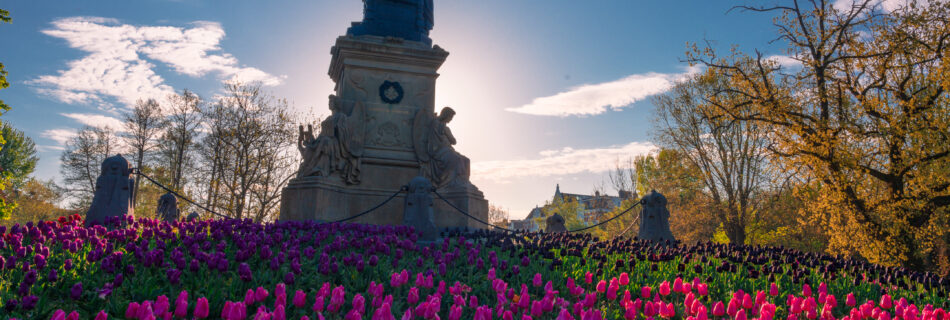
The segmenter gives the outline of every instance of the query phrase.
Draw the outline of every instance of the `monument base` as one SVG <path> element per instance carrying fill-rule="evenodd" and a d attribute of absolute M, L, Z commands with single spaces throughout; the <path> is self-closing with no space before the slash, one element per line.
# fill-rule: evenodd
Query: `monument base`
<path fill-rule="evenodd" d="M 346 185 L 338 175 L 326 177 L 318 176 L 300 177 L 291 180 L 282 192 L 279 220 L 314 220 L 327 222 L 339 220 L 354 216 L 383 202 L 419 173 L 419 168 L 406 164 L 381 161 L 375 163 L 371 160 L 364 162 L 361 168 L 362 176 L 367 178 L 378 177 L 378 180 L 363 181 L 358 185 Z M 484 221 L 488 221 L 488 204 L 483 195 L 475 186 L 464 188 L 448 188 L 437 190 L 443 197 L 460 209 Z M 388 225 L 402 225 L 406 193 L 402 192 L 386 204 L 365 215 L 346 222 Z M 452 228 L 486 228 L 487 226 L 463 215 L 433 194 L 433 208 L 436 227 L 441 229 Z"/>

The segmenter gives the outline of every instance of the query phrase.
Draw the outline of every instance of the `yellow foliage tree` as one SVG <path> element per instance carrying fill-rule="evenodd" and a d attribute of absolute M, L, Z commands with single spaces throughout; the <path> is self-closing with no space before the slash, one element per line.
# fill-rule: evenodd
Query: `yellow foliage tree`
<path fill-rule="evenodd" d="M 780 40 L 789 44 L 787 55 L 802 65 L 786 68 L 760 53 L 750 56 L 733 51 L 731 57 L 719 58 L 711 48 L 699 49 L 694 46 L 689 56 L 692 62 L 701 63 L 728 78 L 731 85 L 718 93 L 742 97 L 742 102 L 716 105 L 727 116 L 737 120 L 753 121 L 769 127 L 770 149 L 790 167 L 801 168 L 816 181 L 812 184 L 814 199 L 806 208 L 827 224 L 831 253 L 859 254 L 876 263 L 926 269 L 939 265 L 948 270 L 946 247 L 950 239 L 950 128 L 950 64 L 945 57 L 950 51 L 950 4 L 937 1 L 915 2 L 889 13 L 880 12 L 874 1 L 859 1 L 846 11 L 835 10 L 831 2 L 808 2 L 808 8 L 793 0 L 790 5 L 765 8 L 743 7 L 748 10 L 780 13 L 775 20 Z"/>

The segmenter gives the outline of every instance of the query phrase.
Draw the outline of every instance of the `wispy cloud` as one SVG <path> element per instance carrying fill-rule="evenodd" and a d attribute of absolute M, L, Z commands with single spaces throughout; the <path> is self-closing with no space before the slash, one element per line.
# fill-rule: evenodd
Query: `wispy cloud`
<path fill-rule="evenodd" d="M 536 98 L 530 103 L 519 107 L 505 109 L 508 111 L 532 115 L 555 116 L 559 117 L 597 115 L 612 110 L 619 110 L 647 97 L 667 91 L 675 82 L 699 71 L 699 67 L 692 67 L 683 73 L 674 73 L 670 74 L 658 73 L 634 74 L 618 80 L 602 83 L 581 85 L 551 96 Z"/>
<path fill-rule="evenodd" d="M 248 82 L 260 82 L 265 85 L 279 85 L 283 79 L 252 67 L 241 66 L 236 58 L 228 53 L 221 52 L 219 44 L 226 34 L 219 23 L 199 21 L 186 28 L 167 26 L 137 26 L 121 23 L 115 19 L 96 17 L 72 17 L 53 21 L 51 29 L 43 30 L 43 34 L 66 40 L 69 46 L 88 53 L 85 57 L 68 62 L 66 70 L 61 70 L 55 75 L 44 75 L 29 81 L 41 94 L 45 94 L 67 103 L 82 103 L 108 106 L 110 98 L 129 106 L 137 100 L 151 98 L 162 99 L 174 91 L 156 71 L 156 65 L 149 61 L 164 63 L 175 72 L 194 77 L 215 74 L 222 80 L 238 80 Z"/>
<path fill-rule="evenodd" d="M 576 149 L 568 147 L 558 150 L 548 150 L 540 152 L 538 158 L 528 159 L 477 162 L 472 164 L 472 179 L 505 183 L 517 178 L 555 176 L 585 173 L 603 173 L 614 169 L 617 159 L 624 159 L 646 154 L 655 151 L 656 147 L 652 144 L 647 142 L 633 142 L 625 145 L 613 146 L 600 148 Z"/>
<path fill-rule="evenodd" d="M 913 0 L 874 0 L 869 4 L 877 9 L 887 12 L 892 12 L 910 4 Z M 837 0 L 833 3 L 833 7 L 838 11 L 847 13 L 854 7 L 863 4 L 865 0 Z M 945 3 L 949 0 L 936 0 L 937 2 Z"/>
<path fill-rule="evenodd" d="M 102 128 L 108 128 L 117 131 L 124 131 L 124 126 L 121 120 L 111 117 L 102 115 L 94 114 L 66 113 L 62 113 L 62 115 L 75 120 L 82 124 L 93 127 Z"/>
<path fill-rule="evenodd" d="M 76 136 L 77 132 L 72 129 L 51 129 L 43 132 L 42 135 L 44 137 L 52 140 L 56 142 L 60 145 L 64 145 L 70 139 Z"/>

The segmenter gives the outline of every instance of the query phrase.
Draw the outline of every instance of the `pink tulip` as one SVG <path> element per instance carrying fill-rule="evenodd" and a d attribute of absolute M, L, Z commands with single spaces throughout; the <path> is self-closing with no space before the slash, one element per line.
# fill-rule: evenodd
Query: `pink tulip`
<path fill-rule="evenodd" d="M 704 283 L 702 283 L 698 285 L 697 284 L 696 289 L 697 293 L 702 296 L 706 296 L 708 293 L 708 285 Z"/>
<path fill-rule="evenodd" d="M 322 296 L 317 296 L 315 300 L 313 307 L 312 305 L 312 310 L 319 313 L 323 311 L 324 309 L 324 304 L 325 298 Z"/>
<path fill-rule="evenodd" d="M 570 312 L 566 309 L 561 309 L 561 310 L 556 320 L 574 320 L 573 316 L 571 316 Z"/>
<path fill-rule="evenodd" d="M 491 320 L 492 316 L 492 310 L 490 307 L 484 306 L 479 306 L 476 310 L 473 320 Z"/>
<path fill-rule="evenodd" d="M 208 301 L 205 297 L 201 297 L 197 300 L 194 312 L 194 317 L 201 319 L 208 317 L 209 313 L 209 305 Z"/>
<path fill-rule="evenodd" d="M 659 289 L 659 293 L 664 296 L 665 296 L 669 295 L 671 291 L 670 284 L 668 281 L 664 281 L 660 284 Z"/>
<path fill-rule="evenodd" d="M 774 297 L 779 295 L 779 292 L 777 284 L 774 282 L 772 282 L 770 286 L 769 295 Z"/>
<path fill-rule="evenodd" d="M 542 286 L 543 282 L 543 281 L 542 277 L 540 273 L 536 273 L 533 278 L 533 285 L 534 287 L 538 287 Z"/>
<path fill-rule="evenodd" d="M 182 290 L 176 299 L 175 304 L 174 316 L 177 317 L 182 318 L 187 316 L 188 302 L 187 304 L 188 299 L 188 295 L 187 291 Z"/>
<path fill-rule="evenodd" d="M 125 318 L 136 318 L 138 311 L 137 311 L 140 305 L 138 303 L 134 302 L 130 302 L 127 307 L 125 314 Z"/>
<path fill-rule="evenodd" d="M 619 281 L 616 281 L 616 279 L 612 279 L 608 288 L 606 292 L 607 294 L 606 296 L 608 300 L 616 300 L 618 291 L 619 291 Z"/>
<path fill-rule="evenodd" d="M 244 302 L 247 306 L 256 302 L 256 298 L 255 291 L 252 289 L 248 289 L 245 295 Z"/>
<path fill-rule="evenodd" d="M 333 289 L 331 294 L 331 298 L 327 307 L 328 312 L 338 312 L 342 306 L 345 302 L 345 290 L 342 286 L 338 286 Z"/>
<path fill-rule="evenodd" d="M 301 290 L 297 290 L 294 295 L 293 301 L 293 305 L 298 308 L 303 308 L 306 304 L 306 294 L 305 292 Z"/>
<path fill-rule="evenodd" d="M 66 314 L 62 309 L 58 309 L 60 310 L 55 311 L 53 315 L 50 319 L 51 320 L 65 320 Z"/>
<path fill-rule="evenodd" d="M 752 296 L 748 294 L 745 294 L 742 299 L 742 307 L 746 309 L 751 309 L 754 305 L 754 303 L 752 299 Z"/>
<path fill-rule="evenodd" d="M 360 294 L 358 293 L 354 295 L 352 302 L 352 310 L 356 310 L 359 314 L 363 314 L 365 310 L 365 298 Z"/>
<path fill-rule="evenodd" d="M 462 315 L 462 307 L 457 305 L 454 305 L 450 307 L 450 311 L 449 313 L 448 320 L 460 320 Z M 375 318 L 372 320 L 376 320 Z"/>
<path fill-rule="evenodd" d="M 383 303 L 373 314 L 372 320 L 396 320 L 391 311 L 391 305 L 388 303 Z M 450 320 L 453 320 L 451 317 L 450 315 Z M 454 320 L 458 320 L 457 318 Z"/>
<path fill-rule="evenodd" d="M 503 320 L 514 320 L 514 318 L 512 313 L 510 310 L 506 310 L 503 312 L 502 319 Z"/>
<path fill-rule="evenodd" d="M 673 292 L 676 292 L 683 293 L 683 282 L 681 278 L 677 277 L 674 281 L 673 286 Z"/>
<path fill-rule="evenodd" d="M 643 286 L 641 289 L 641 297 L 645 299 L 647 299 L 651 297 L 651 287 L 647 286 Z"/>
<path fill-rule="evenodd" d="M 72 311 L 67 315 L 65 319 L 68 320 L 77 320 L 79 319 L 79 315 L 78 312 L 74 311 Z"/>
<path fill-rule="evenodd" d="M 726 309 L 726 313 L 731 317 L 735 317 L 739 309 L 739 304 L 736 299 L 732 299 L 728 304 Z"/>
<path fill-rule="evenodd" d="M 259 302 L 263 301 L 269 296 L 269 292 L 264 288 L 259 286 L 254 293 L 254 298 L 255 302 Z"/>
<path fill-rule="evenodd" d="M 604 293 L 606 290 L 606 281 L 602 280 L 601 280 L 597 283 L 596 287 L 596 291 L 599 293 Z"/>
<path fill-rule="evenodd" d="M 744 309 L 742 309 L 738 311 L 735 316 L 735 320 L 746 320 L 747 318 L 746 313 Z"/>
<path fill-rule="evenodd" d="M 803 287 L 802 292 L 802 296 L 805 297 L 809 297 L 812 295 L 812 291 L 810 286 L 808 284 L 804 284 Z"/>
<path fill-rule="evenodd" d="M 818 290 L 819 293 L 827 293 L 827 284 L 823 282 L 822 281 L 819 285 Z"/>
<path fill-rule="evenodd" d="M 104 310 L 100 310 L 100 312 L 96 314 L 95 320 L 106 320 L 108 319 L 108 315 Z"/>
<path fill-rule="evenodd" d="M 717 301 L 713 306 L 713 315 L 717 317 L 720 317 L 726 314 L 725 306 L 724 305 L 721 301 Z"/>
<path fill-rule="evenodd" d="M 585 283 L 590 284 L 593 282 L 593 274 L 589 271 L 585 273 Z"/>
<path fill-rule="evenodd" d="M 418 302 L 420 298 L 419 296 L 419 292 L 417 287 L 411 287 L 407 295 L 407 301 L 410 305 L 414 305 Z"/>
<path fill-rule="evenodd" d="M 533 320 L 533 318 L 527 314 L 525 313 L 523 313 L 520 320 Z"/>
<path fill-rule="evenodd" d="M 894 306 L 893 305 L 893 301 L 890 295 L 888 294 L 884 294 L 881 298 L 880 306 L 885 309 L 889 309 Z"/>

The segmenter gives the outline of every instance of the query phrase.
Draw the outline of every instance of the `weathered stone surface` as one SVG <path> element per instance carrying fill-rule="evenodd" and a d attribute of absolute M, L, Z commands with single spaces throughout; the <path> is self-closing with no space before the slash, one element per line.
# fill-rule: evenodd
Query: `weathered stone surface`
<path fill-rule="evenodd" d="M 132 177 L 132 168 L 129 162 L 121 155 L 117 155 L 106 159 L 102 162 L 100 174 L 96 181 L 94 197 L 90 209 L 86 212 L 85 225 L 103 224 L 107 218 L 125 216 L 134 212 L 133 193 L 135 180 Z"/>
<path fill-rule="evenodd" d="M 172 222 L 178 220 L 180 216 L 180 213 L 177 204 L 177 197 L 173 194 L 169 192 L 163 195 L 159 198 L 158 203 L 156 209 L 156 217 L 164 221 L 168 222 Z"/>
<path fill-rule="evenodd" d="M 670 229 L 669 219 L 670 213 L 667 207 L 667 199 L 661 194 L 653 190 L 641 198 L 641 208 L 638 238 L 653 241 L 661 241 L 668 240 L 672 242 L 676 241 Z"/>
<path fill-rule="evenodd" d="M 452 112 L 444 111 L 443 122 L 435 113 L 435 81 L 439 75 L 437 71 L 449 54 L 444 49 L 416 41 L 409 41 L 369 33 L 357 36 L 352 34 L 338 38 L 333 48 L 329 75 L 335 83 L 335 102 L 331 101 L 330 123 L 321 125 L 321 132 L 301 128 L 299 146 L 304 159 L 297 177 L 291 180 L 282 192 L 280 220 L 307 220 L 334 221 L 353 216 L 382 202 L 417 176 L 424 176 L 436 185 L 440 194 L 457 207 L 482 220 L 488 220 L 488 205 L 482 193 L 468 181 L 468 159 L 453 149 L 447 124 Z M 462 215 L 440 199 L 434 197 L 433 212 L 437 228 L 486 228 L 478 222 Z M 398 225 L 403 223 L 403 204 L 407 196 L 401 193 L 389 203 L 368 214 L 349 222 Z M 426 139 L 426 144 L 419 144 L 419 139 Z M 346 154 L 346 150 L 360 150 Z M 437 152 L 429 153 L 430 146 Z M 435 142 L 427 143 L 432 136 Z"/>
<path fill-rule="evenodd" d="M 425 177 L 417 176 L 409 183 L 408 191 L 405 200 L 403 220 L 402 224 L 413 227 L 420 235 L 419 239 L 425 241 L 434 241 L 439 235 L 439 230 L 434 223 L 433 200 L 431 193 L 433 186 Z"/>
<path fill-rule="evenodd" d="M 561 216 L 555 213 L 555 214 L 551 216 L 546 219 L 546 225 L 545 232 L 566 232 L 567 230 L 565 224 L 565 219 Z"/>

